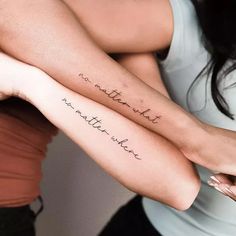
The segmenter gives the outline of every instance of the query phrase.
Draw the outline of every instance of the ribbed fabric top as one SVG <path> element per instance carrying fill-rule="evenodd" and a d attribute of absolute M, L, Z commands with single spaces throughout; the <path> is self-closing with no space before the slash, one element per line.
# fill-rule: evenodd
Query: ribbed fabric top
<path fill-rule="evenodd" d="M 35 108 L 30 104 L 17 98 L 11 98 L 0 102 L 0 207 L 7 207 L 25 205 L 31 203 L 40 193 L 40 181 L 42 177 L 41 167 L 41 163 L 46 154 L 47 148 L 47 144 L 52 140 L 52 136 L 57 133 L 57 129 Z"/>

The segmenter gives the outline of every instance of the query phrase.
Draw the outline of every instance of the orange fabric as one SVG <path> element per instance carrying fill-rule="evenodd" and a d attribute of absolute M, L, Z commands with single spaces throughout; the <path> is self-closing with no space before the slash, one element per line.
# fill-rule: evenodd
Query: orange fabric
<path fill-rule="evenodd" d="M 52 136 L 56 134 L 57 130 L 39 111 L 30 104 L 17 98 L 12 98 L 0 102 L 0 207 L 9 207 L 25 205 L 31 203 L 40 193 L 40 181 L 42 177 L 41 167 L 41 163 L 45 156 L 47 149 L 47 144 L 51 141 Z"/>

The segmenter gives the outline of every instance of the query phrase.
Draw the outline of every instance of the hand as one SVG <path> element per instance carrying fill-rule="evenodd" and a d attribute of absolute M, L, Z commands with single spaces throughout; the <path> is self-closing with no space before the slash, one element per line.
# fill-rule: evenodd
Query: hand
<path fill-rule="evenodd" d="M 236 177 L 234 176 L 223 174 L 217 174 L 212 176 L 208 182 L 209 185 L 214 187 L 216 190 L 220 192 L 226 196 L 231 198 L 232 200 L 236 201 Z"/>

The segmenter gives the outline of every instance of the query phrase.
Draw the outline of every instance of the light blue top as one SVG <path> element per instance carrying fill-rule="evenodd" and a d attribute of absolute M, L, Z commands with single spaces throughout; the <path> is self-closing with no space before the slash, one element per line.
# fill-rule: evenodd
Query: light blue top
<path fill-rule="evenodd" d="M 191 112 L 201 120 L 212 125 L 236 131 L 236 121 L 233 121 L 218 111 L 212 99 L 210 89 L 210 78 L 207 82 L 206 76 L 201 77 L 191 90 L 189 97 L 189 109 L 187 105 L 187 91 L 195 78 L 208 61 L 209 55 L 201 43 L 202 34 L 197 22 L 195 10 L 190 0 L 170 0 L 172 7 L 174 18 L 174 33 L 169 53 L 166 60 L 162 61 L 161 65 L 163 69 L 163 79 L 170 94 L 173 100 L 187 110 Z M 164 236 L 236 236 L 236 202 L 226 197 L 207 185 L 207 181 L 212 172 L 202 167 L 197 166 L 202 182 L 201 190 L 192 207 L 186 211 L 182 212 L 147 198 L 143 198 L 143 206 L 147 216 L 155 228 Z M 231 86 L 236 80 L 236 72 L 232 72 L 219 86 L 230 107 L 232 113 L 236 115 L 236 87 Z"/>

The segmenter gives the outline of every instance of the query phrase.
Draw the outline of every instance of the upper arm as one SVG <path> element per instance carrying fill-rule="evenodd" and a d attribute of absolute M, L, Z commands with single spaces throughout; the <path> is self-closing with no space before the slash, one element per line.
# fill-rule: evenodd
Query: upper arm
<path fill-rule="evenodd" d="M 173 25 L 172 13 L 170 4 L 168 0 L 143 0 L 145 1 L 125 0 L 118 1 L 110 0 L 76 0 L 78 1 L 70 0 L 64 0 L 75 13 L 81 23 L 96 42 L 105 52 L 142 52 L 163 49 L 169 46 L 172 37 Z"/>

